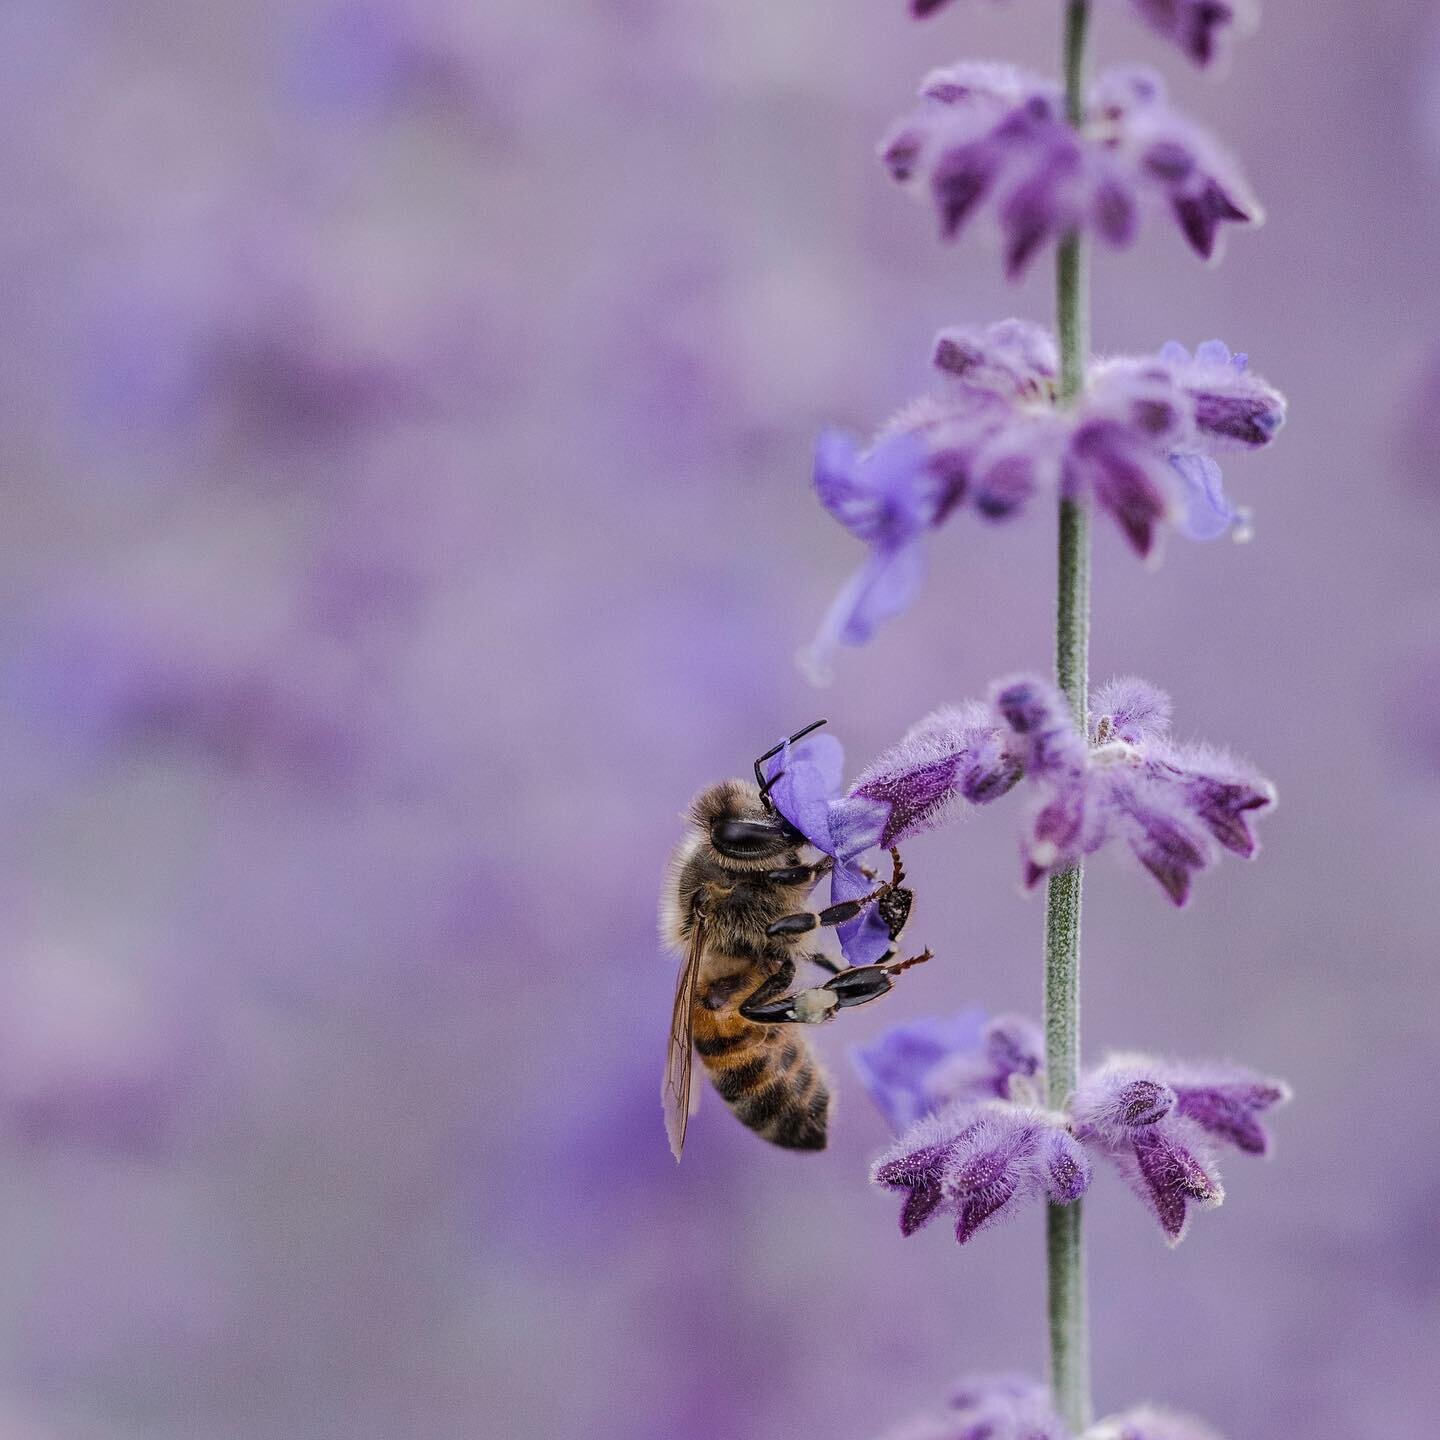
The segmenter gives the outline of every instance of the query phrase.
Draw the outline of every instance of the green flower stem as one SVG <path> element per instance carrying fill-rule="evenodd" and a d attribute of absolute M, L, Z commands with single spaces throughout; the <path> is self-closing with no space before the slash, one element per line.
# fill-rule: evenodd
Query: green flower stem
<path fill-rule="evenodd" d="M 1051 1383 L 1057 1410 L 1076 1435 L 1092 1421 L 1081 1202 L 1047 1208 L 1047 1264 Z M 1058 1109 L 1076 1086 L 1079 1061 L 1079 962 L 1082 874 L 1080 865 L 1052 877 L 1047 890 L 1045 1020 L 1048 1103 Z M 1087 725 L 1090 558 L 1088 513 L 1077 502 L 1061 500 L 1059 518 L 1056 666 L 1058 680 L 1083 731 Z M 1062 403 L 1071 401 L 1082 389 L 1088 344 L 1088 280 L 1082 239 L 1077 233 L 1060 246 L 1057 264 L 1057 301 Z M 1083 112 L 1089 0 L 1067 0 L 1064 37 L 1064 63 L 1067 115 L 1072 125 L 1080 124 Z"/>

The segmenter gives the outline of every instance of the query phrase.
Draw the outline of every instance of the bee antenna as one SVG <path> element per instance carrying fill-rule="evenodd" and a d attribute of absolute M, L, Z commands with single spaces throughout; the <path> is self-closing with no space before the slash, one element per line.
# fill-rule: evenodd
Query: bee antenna
<path fill-rule="evenodd" d="M 827 723 L 826 719 L 822 718 L 811 723 L 780 742 L 755 760 L 754 771 L 756 782 L 762 801 L 770 809 L 769 791 L 784 772 L 783 768 L 767 781 L 764 777 L 761 766 L 786 748 Z"/>

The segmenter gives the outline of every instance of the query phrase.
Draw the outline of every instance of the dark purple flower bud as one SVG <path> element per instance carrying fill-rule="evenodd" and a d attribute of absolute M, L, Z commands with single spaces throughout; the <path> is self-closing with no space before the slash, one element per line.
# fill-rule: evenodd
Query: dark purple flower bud
<path fill-rule="evenodd" d="M 1035 676 L 1023 675 L 998 682 L 993 691 L 993 704 L 999 716 L 1019 739 L 1025 773 L 1033 778 L 1042 775 L 1074 773 L 1084 768 L 1086 761 L 1086 746 L 1076 730 L 1066 701 L 1052 682 Z"/>
<path fill-rule="evenodd" d="M 1088 1158 L 1077 1140 L 1066 1131 L 1058 1128 L 1049 1128 L 1043 1135 L 1041 1147 L 1041 1156 L 1046 1194 L 1054 1204 L 1068 1204 L 1079 1198 L 1088 1188 L 1092 1178 L 1092 1169 Z"/>
<path fill-rule="evenodd" d="M 1182 386 L 1193 402 L 1196 427 L 1203 439 L 1220 448 L 1257 448 L 1269 443 L 1284 423 L 1286 412 L 1285 396 L 1248 371 L 1246 356 L 1233 356 L 1224 343 L 1214 339 L 1198 346 L 1193 360 L 1183 346 L 1170 342 L 1159 352 L 1178 384 Z"/>
<path fill-rule="evenodd" d="M 1254 24 L 1254 7 L 1250 0 L 1129 0 L 1138 17 L 1156 33 L 1176 46 L 1198 66 L 1203 68 L 1214 64 L 1224 53 L 1232 37 L 1248 33 Z M 930 0 L 931 9 L 944 0 Z"/>
<path fill-rule="evenodd" d="M 1019 764 L 1005 752 L 998 729 L 983 707 L 972 704 L 964 707 L 944 707 L 919 722 L 895 745 L 871 762 L 852 785 L 850 795 L 889 806 L 889 816 L 880 843 L 886 847 L 945 823 L 969 803 L 985 803 L 1003 794 L 1021 778 Z"/>
<path fill-rule="evenodd" d="M 1006 396 L 1052 397 L 1058 370 L 1058 356 L 1053 335 L 1042 327 L 1026 321 L 1013 319 L 979 327 L 950 327 L 937 334 L 932 363 L 944 373 L 968 384 Z"/>
<path fill-rule="evenodd" d="M 881 159 L 897 182 L 904 183 L 914 175 L 924 147 L 924 133 L 915 127 L 905 127 L 888 139 L 882 148 Z"/>
<path fill-rule="evenodd" d="M 945 1179 L 979 1120 L 976 1107 L 954 1107 L 939 1114 L 923 1117 L 874 1163 L 870 1175 L 871 1183 L 906 1194 L 900 1217 L 901 1234 L 908 1237 L 934 1217 L 945 1200 Z"/>
<path fill-rule="evenodd" d="M 998 1076 L 1007 1081 L 1011 1075 L 1036 1076 L 1044 1063 L 1044 1038 L 1038 1026 L 1026 1017 L 1010 1014 L 995 1017 L 985 1028 L 981 1038 L 983 1054 Z M 1004 1095 L 1004 1089 L 997 1089 L 997 1094 Z"/>
<path fill-rule="evenodd" d="M 1089 1180 L 1086 1160 L 1061 1142 L 1050 1141 L 1050 1133 L 1061 1129 L 1060 1116 L 1000 1100 L 981 1103 L 956 1103 L 918 1122 L 874 1164 L 872 1182 L 907 1194 L 901 1215 L 901 1232 L 908 1235 L 932 1218 L 942 1207 L 955 1213 L 957 1241 L 965 1244 L 982 1229 L 1013 1214 L 1030 1201 L 1044 1196 L 1077 1198 Z"/>
<path fill-rule="evenodd" d="M 1200 257 L 1209 260 L 1215 253 L 1217 236 L 1222 222 L 1253 223 L 1257 217 L 1251 210 L 1241 205 L 1213 178 L 1206 177 L 1196 191 L 1179 193 L 1172 202 L 1176 218 L 1187 241 Z"/>
<path fill-rule="evenodd" d="M 968 1010 L 951 1017 L 923 1017 L 890 1027 L 868 1045 L 850 1049 L 852 1063 L 866 1090 L 894 1131 L 901 1131 L 941 1107 L 931 1081 L 937 1070 L 958 1055 L 974 1055 L 979 1044 L 984 1017 L 980 1010 Z M 987 1096 L 997 1093 L 989 1088 Z"/>
<path fill-rule="evenodd" d="M 1066 1107 L 1081 1139 L 1097 1139 L 1105 1145 L 1124 1145 L 1136 1129 L 1153 1125 L 1172 1112 L 1177 1102 L 1176 1093 L 1160 1077 L 1158 1064 L 1143 1057 L 1116 1056 L 1086 1074 Z"/>
<path fill-rule="evenodd" d="M 1224 1200 L 1224 1190 L 1201 1141 L 1201 1132 L 1188 1121 L 1173 1119 L 1136 1131 L 1129 1145 L 1129 1154 L 1118 1153 L 1119 1168 L 1138 1197 L 1153 1212 L 1172 1247 L 1184 1237 L 1191 1204 L 1217 1208 Z"/>
<path fill-rule="evenodd" d="M 1264 1155 L 1269 1151 L 1269 1136 L 1256 1117 L 1291 1098 L 1289 1089 L 1283 1082 L 1265 1077 L 1240 1067 L 1181 1067 L 1171 1072 L 1170 1079 L 1178 1099 L 1178 1113 L 1193 1121 L 1213 1136 L 1249 1154 Z"/>
<path fill-rule="evenodd" d="M 1214 774 L 1195 773 L 1182 784 L 1194 812 L 1219 843 L 1231 852 L 1246 858 L 1252 858 L 1258 849 L 1258 841 L 1249 824 L 1250 815 L 1267 809 L 1274 804 L 1274 791 L 1266 782 L 1226 779 Z"/>
<path fill-rule="evenodd" d="M 1012 1215 L 1028 1201 L 1039 1197 L 1044 1191 L 1045 1177 L 1038 1161 L 1046 1123 L 1039 1112 L 996 1102 L 978 1108 L 975 1119 L 948 1160 L 944 1180 L 945 1199 L 955 1208 L 957 1242 L 964 1244 L 989 1225 Z"/>
<path fill-rule="evenodd" d="M 1211 851 L 1204 836 L 1178 808 L 1171 787 L 1147 785 L 1143 779 L 1113 778 L 1107 798 L 1119 833 L 1123 833 L 1135 857 L 1155 877 L 1177 907 L 1188 901 L 1193 875 L 1211 862 Z"/>
<path fill-rule="evenodd" d="M 1170 514 L 1165 484 L 1155 474 L 1162 461 L 1136 443 L 1132 432 L 1115 422 L 1102 420 L 1081 426 L 1073 438 L 1068 468 L 1076 488 L 1093 496 L 1096 503 L 1111 515 L 1138 556 L 1148 558 L 1155 545 L 1158 527 Z"/>

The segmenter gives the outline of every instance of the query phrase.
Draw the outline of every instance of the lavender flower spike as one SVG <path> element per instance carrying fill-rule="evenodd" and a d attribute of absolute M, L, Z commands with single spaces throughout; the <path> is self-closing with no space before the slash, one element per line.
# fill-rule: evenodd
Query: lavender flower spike
<path fill-rule="evenodd" d="M 863 455 L 848 434 L 827 430 L 816 443 L 814 486 L 824 507 L 841 524 L 870 547 L 870 556 L 832 603 L 810 648 L 802 654 L 802 663 L 814 683 L 829 683 L 835 649 L 841 644 L 859 645 L 868 641 L 880 624 L 907 609 L 918 592 L 925 569 L 920 538 L 940 517 L 941 481 L 929 466 L 926 448 L 915 437 L 901 432 L 884 439 Z"/>
<path fill-rule="evenodd" d="M 953 239 L 984 209 L 990 209 L 1001 230 L 1007 276 L 1018 279 L 1044 247 L 1087 231 L 1112 248 L 1125 248 L 1137 241 L 1147 209 L 1165 212 L 1200 259 L 1216 258 L 1222 227 L 1260 224 L 1264 215 L 1237 164 L 1204 130 L 1170 107 L 1163 81 L 1153 71 L 1137 68 L 1106 71 L 1089 91 L 1079 129 L 1069 125 L 1060 88 L 1050 81 L 1003 64 L 966 62 L 928 74 L 920 89 L 920 107 L 900 121 L 882 142 L 879 154 L 894 179 L 934 206 L 943 239 Z"/>

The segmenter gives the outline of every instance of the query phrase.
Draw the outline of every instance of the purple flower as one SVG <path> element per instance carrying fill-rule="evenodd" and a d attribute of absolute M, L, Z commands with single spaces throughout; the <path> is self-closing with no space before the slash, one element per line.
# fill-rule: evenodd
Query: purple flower
<path fill-rule="evenodd" d="M 1130 7 L 1139 19 L 1161 37 L 1175 45 L 1198 66 L 1205 69 L 1227 55 L 1231 39 L 1253 31 L 1256 15 L 1253 0 L 1128 0 Z M 910 0 L 911 14 L 917 18 L 924 18 L 939 11 L 949 0 Z"/>
<path fill-rule="evenodd" d="M 1234 1065 L 1187 1065 L 1143 1055 L 1116 1055 L 1085 1071 L 1061 1115 L 1030 1103 L 1044 1088 L 1040 1031 L 1021 1017 L 1001 1017 L 979 1031 L 968 1013 L 951 1022 L 924 1020 L 894 1028 L 854 1057 L 865 1086 L 893 1124 L 910 1126 L 872 1168 L 872 1182 L 903 1194 L 901 1232 L 907 1236 L 945 1209 L 955 1214 L 960 1242 L 1042 1195 L 1062 1205 L 1083 1195 L 1091 1180 L 1090 1151 L 1111 1163 L 1157 1220 L 1172 1246 L 1182 1238 L 1193 1206 L 1219 1206 L 1224 1193 L 1211 1150 L 1215 1142 L 1252 1154 L 1266 1154 L 1269 1141 L 1258 1117 L 1290 1096 L 1285 1084 Z"/>
<path fill-rule="evenodd" d="M 976 1104 L 957 1103 L 921 1119 L 877 1161 L 871 1172 L 872 1183 L 906 1194 L 900 1217 L 901 1233 L 909 1236 L 943 1209 L 954 1215 L 958 1242 L 964 1244 L 985 1228 L 1017 1213 L 1028 1203 L 1044 1196 L 1059 1204 L 1072 1202 L 1088 1187 L 1091 1171 L 1082 1149 L 1064 1128 L 1064 1118 L 1036 1107 L 1005 1101 L 989 1101 Z"/>
<path fill-rule="evenodd" d="M 1000 225 L 1007 275 L 1016 279 L 1045 246 L 1086 230 L 1114 249 L 1131 246 L 1138 237 L 1146 208 L 1167 211 L 1190 247 L 1205 261 L 1217 257 L 1222 226 L 1260 223 L 1264 216 L 1235 161 L 1206 132 L 1170 107 L 1163 81 L 1152 71 L 1137 68 L 1108 71 L 1091 87 L 1082 124 L 1075 130 L 1067 121 L 1059 87 L 1053 82 L 1003 64 L 966 62 L 928 74 L 920 89 L 920 107 L 896 125 L 880 146 L 881 158 L 896 180 L 935 206 L 943 238 L 952 240 L 987 204 Z"/>
<path fill-rule="evenodd" d="M 1211 1139 L 1253 1154 L 1265 1154 L 1269 1142 L 1256 1116 L 1288 1098 L 1287 1086 L 1238 1067 L 1185 1067 L 1142 1056 L 1120 1055 L 1087 1072 L 1067 1106 L 1077 1139 L 1106 1156 L 1156 1218 L 1172 1246 L 1184 1236 L 1192 1204 L 1213 1208 L 1223 1201 L 1224 1191 L 1210 1151 Z"/>
<path fill-rule="evenodd" d="M 948 1018 L 927 1017 L 890 1027 L 869 1045 L 851 1048 L 850 1057 L 863 1085 L 894 1131 L 901 1131 L 940 1106 L 928 1083 L 936 1068 L 955 1055 L 968 1052 L 978 1045 L 983 1024 L 983 1012 L 971 1009 Z"/>
<path fill-rule="evenodd" d="M 881 802 L 861 797 L 842 797 L 843 747 L 832 734 L 811 735 L 794 745 L 788 745 L 768 764 L 765 777 L 773 782 L 769 791 L 776 810 L 822 853 L 832 858 L 830 904 L 838 904 L 868 893 L 875 887 L 861 865 L 861 856 L 880 842 L 889 811 Z M 888 930 L 873 905 L 860 916 L 838 928 L 837 934 L 844 956 L 854 965 L 874 963 L 889 946 Z"/>
<path fill-rule="evenodd" d="M 872 547 L 870 559 L 834 602 L 805 661 L 814 678 L 824 677 L 837 644 L 863 644 L 879 622 L 913 600 L 922 572 L 921 535 L 966 508 L 987 522 L 1019 516 L 1035 496 L 1079 498 L 1106 511 L 1141 558 L 1156 556 L 1167 524 L 1196 540 L 1248 533 L 1248 515 L 1227 502 L 1215 456 L 1236 449 L 1265 447 L 1286 418 L 1285 399 L 1218 341 L 1204 342 L 1193 355 L 1172 341 L 1156 355 L 1112 358 L 1092 364 L 1086 390 L 1070 408 L 1058 408 L 1056 347 L 1048 331 L 1027 322 L 1012 319 L 984 327 L 951 327 L 938 334 L 932 356 L 941 387 L 910 404 L 888 424 L 865 458 L 845 436 L 828 431 L 817 446 L 817 486 L 827 510 Z"/>
<path fill-rule="evenodd" d="M 924 557 L 920 541 L 925 530 L 936 525 L 944 512 L 944 480 L 930 464 L 924 445 L 913 435 L 898 433 L 883 438 L 862 455 L 849 435 L 834 430 L 823 433 L 815 446 L 814 485 L 823 506 L 843 526 L 870 547 L 869 558 L 834 600 L 803 660 L 807 670 L 818 684 L 828 680 L 836 646 L 865 644 L 882 622 L 904 611 L 916 597 L 924 574 Z"/>
<path fill-rule="evenodd" d="M 986 1022 L 982 1011 L 968 1010 L 949 1018 L 926 1017 L 896 1025 L 881 1033 L 870 1045 L 851 1049 L 852 1062 L 872 1100 L 896 1132 L 950 1104 L 1012 1098 L 1011 1078 L 1035 1076 L 1043 1063 L 1043 1039 L 1037 1027 L 1023 1016 L 1001 1016 Z"/>
<path fill-rule="evenodd" d="M 1024 879 L 1027 887 L 1113 842 L 1122 843 L 1179 906 L 1188 900 L 1193 876 L 1216 861 L 1223 850 L 1251 859 L 1259 848 L 1250 821 L 1274 805 L 1274 788 L 1249 767 L 1210 747 L 1174 742 L 1169 735 L 1169 698 L 1145 682 L 1130 678 L 1113 681 L 1095 695 L 1096 720 L 1087 743 L 1075 728 L 1065 700 L 1048 680 L 1023 675 L 995 687 L 994 705 L 1023 748 L 1022 765 L 1038 793 L 1024 846 Z"/>

